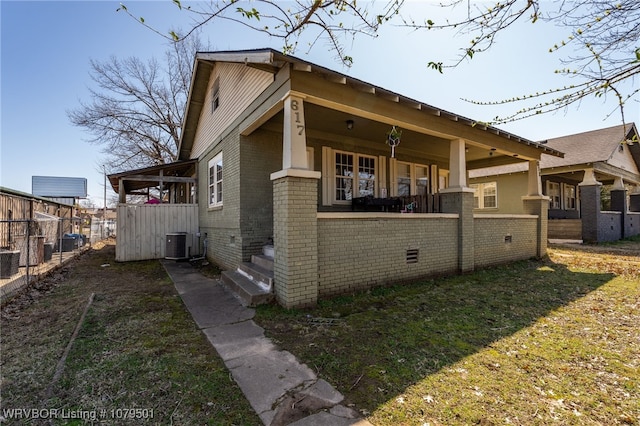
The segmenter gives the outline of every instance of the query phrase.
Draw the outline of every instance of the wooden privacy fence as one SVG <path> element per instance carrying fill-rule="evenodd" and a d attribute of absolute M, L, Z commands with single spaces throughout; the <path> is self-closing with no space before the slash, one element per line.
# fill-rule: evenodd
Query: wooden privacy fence
<path fill-rule="evenodd" d="M 182 232 L 187 233 L 187 255 L 199 255 L 199 245 L 197 236 L 198 230 L 198 204 L 151 204 L 141 205 L 121 204 L 117 206 L 116 255 L 116 261 L 128 261 L 164 258 L 166 254 L 166 234 Z"/>

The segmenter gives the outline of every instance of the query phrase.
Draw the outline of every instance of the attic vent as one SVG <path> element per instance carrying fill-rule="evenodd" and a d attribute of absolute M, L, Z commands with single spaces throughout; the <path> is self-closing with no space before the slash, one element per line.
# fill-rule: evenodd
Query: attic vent
<path fill-rule="evenodd" d="M 418 263 L 419 249 L 408 249 L 406 252 L 406 264 L 411 264 Z"/>

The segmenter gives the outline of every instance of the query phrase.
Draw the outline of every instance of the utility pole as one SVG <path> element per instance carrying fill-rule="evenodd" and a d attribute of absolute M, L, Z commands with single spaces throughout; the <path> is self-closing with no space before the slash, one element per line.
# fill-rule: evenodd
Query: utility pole
<path fill-rule="evenodd" d="M 101 235 L 102 239 L 104 239 L 105 230 L 106 222 L 106 208 L 107 210 L 106 201 L 107 186 L 106 181 L 106 167 L 103 163 L 104 186 L 103 199 L 103 217 Z"/>

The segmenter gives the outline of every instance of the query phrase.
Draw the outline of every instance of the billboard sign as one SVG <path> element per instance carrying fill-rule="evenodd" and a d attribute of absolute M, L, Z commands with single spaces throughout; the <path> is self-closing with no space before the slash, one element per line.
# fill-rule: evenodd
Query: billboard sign
<path fill-rule="evenodd" d="M 65 197 L 80 198 L 87 198 L 87 178 L 65 177 L 41 176 L 32 176 L 32 194 L 37 196 L 46 197 L 57 197 L 61 198 Z"/>

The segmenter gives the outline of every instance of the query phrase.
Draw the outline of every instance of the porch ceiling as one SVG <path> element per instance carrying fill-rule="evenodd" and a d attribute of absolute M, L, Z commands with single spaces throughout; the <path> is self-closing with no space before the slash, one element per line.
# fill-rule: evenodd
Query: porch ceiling
<path fill-rule="evenodd" d="M 583 179 L 585 169 L 594 169 L 595 179 L 605 185 L 610 185 L 614 183 L 615 179 L 619 177 L 623 178 L 624 182 L 635 185 L 640 185 L 640 176 L 635 174 L 607 164 L 604 162 L 589 163 L 579 164 L 562 167 L 544 168 L 540 171 L 542 176 L 552 176 L 559 177 L 569 182 L 580 183 Z"/>
<path fill-rule="evenodd" d="M 429 144 L 429 152 L 448 161 L 449 151 L 447 140 L 464 139 L 467 144 L 467 168 L 471 169 L 535 159 L 539 160 L 542 153 L 563 157 L 561 152 L 494 127 L 486 125 L 312 63 L 269 49 L 257 49 L 244 51 L 202 52 L 197 54 L 194 74 L 192 79 L 184 129 L 180 144 L 180 159 L 189 158 L 212 64 L 218 61 L 244 64 L 274 73 L 274 81 L 270 89 L 264 92 L 245 113 L 240 124 L 240 133 L 246 136 L 258 128 L 272 123 L 283 106 L 283 96 L 290 92 L 305 99 L 307 135 L 313 136 L 313 132 L 321 132 L 343 138 L 384 143 L 384 138 L 392 124 L 403 128 L 403 146 L 407 153 L 412 149 L 425 153 L 425 143 Z M 354 131 L 344 135 L 348 118 L 354 120 Z"/>
<path fill-rule="evenodd" d="M 388 124 L 310 103 L 305 103 L 305 120 L 307 137 L 326 140 L 340 144 L 346 147 L 367 147 L 371 149 L 380 151 L 381 155 L 390 155 L 390 149 L 386 142 L 386 135 L 392 129 Z M 400 160 L 406 159 L 408 162 L 414 156 L 424 157 L 441 166 L 448 167 L 450 152 L 450 140 L 444 138 L 421 132 L 406 129 L 402 129 L 402 139 L 400 144 L 396 149 L 396 157 Z M 467 168 L 471 169 L 515 163 L 525 161 L 511 155 L 472 144 L 467 144 Z M 272 131 L 281 132 L 283 127 L 283 112 L 281 111 L 267 122 L 264 127 Z M 351 130 L 346 125 L 349 120 L 354 121 Z"/>

